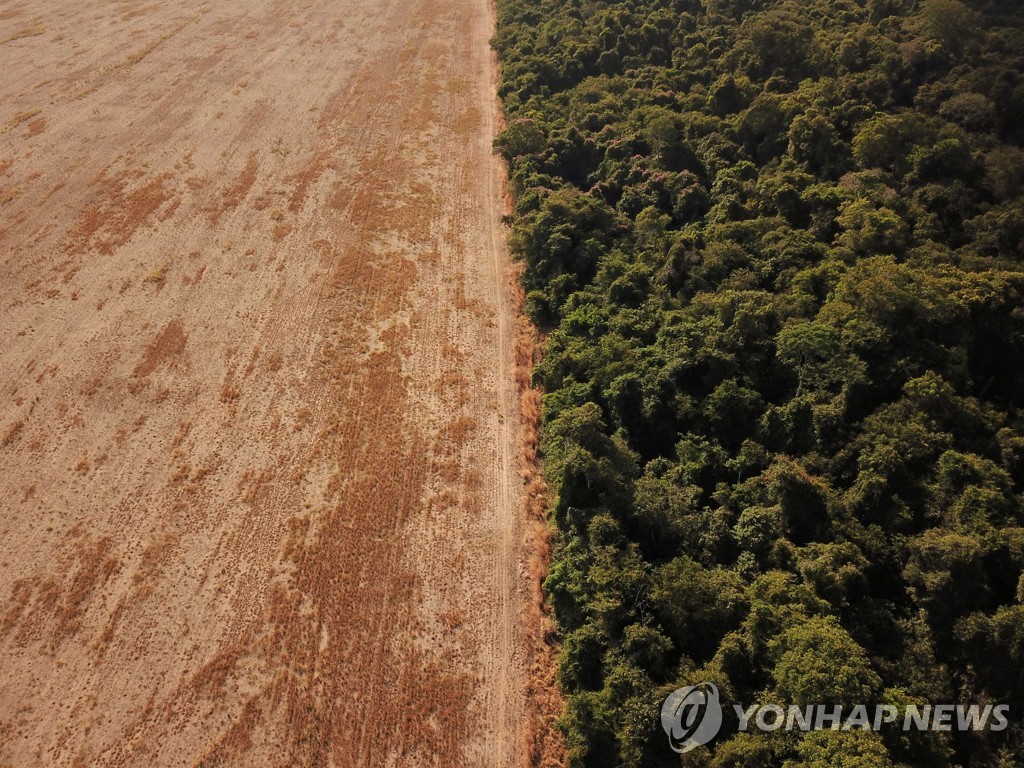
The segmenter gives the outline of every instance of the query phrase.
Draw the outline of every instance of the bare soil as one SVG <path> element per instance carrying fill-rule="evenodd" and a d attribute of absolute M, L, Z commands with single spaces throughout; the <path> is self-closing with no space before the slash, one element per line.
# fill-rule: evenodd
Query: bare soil
<path fill-rule="evenodd" d="M 0 753 L 0 766 L 511 766 L 525 760 L 527 642 L 521 625 L 531 599 L 525 563 L 519 398 L 513 378 L 515 319 L 502 226 L 502 169 L 490 151 L 496 123 L 491 11 L 486 0 L 249 0 L 159 2 L 0 1 Z"/>

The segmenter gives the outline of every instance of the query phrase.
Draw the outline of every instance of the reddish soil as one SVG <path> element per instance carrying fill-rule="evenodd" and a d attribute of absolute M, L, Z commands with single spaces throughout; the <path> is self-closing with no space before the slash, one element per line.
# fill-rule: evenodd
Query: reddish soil
<path fill-rule="evenodd" d="M 520 397 L 515 381 L 515 313 L 502 223 L 502 171 L 490 148 L 496 125 L 491 10 L 485 0 L 252 0 L 157 2 L 0 1 L 0 642 L 0 766 L 520 766 L 532 751 L 526 690 L 537 630 L 525 627 L 537 613 L 526 550 Z"/>

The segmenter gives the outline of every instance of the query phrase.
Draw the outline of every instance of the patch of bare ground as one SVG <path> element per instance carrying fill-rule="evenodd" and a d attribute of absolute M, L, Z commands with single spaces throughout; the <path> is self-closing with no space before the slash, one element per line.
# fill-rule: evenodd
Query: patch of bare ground
<path fill-rule="evenodd" d="M 554 763 L 551 635 L 538 593 L 544 555 L 543 484 L 534 477 L 536 401 L 525 373 L 533 354 L 508 275 L 500 165 L 490 151 L 496 124 L 491 10 L 485 0 L 269 0 L 132 4 L 14 0 L 0 14 L 12 27 L 0 36 L 0 366 L 0 632 L 0 765 L 34 766 L 515 766 Z"/>
<path fill-rule="evenodd" d="M 527 672 L 527 715 L 524 751 L 532 768 L 558 768 L 566 762 L 565 743 L 555 723 L 565 707 L 557 677 L 557 660 L 558 650 L 556 628 L 542 587 L 551 557 L 553 532 L 548 517 L 550 494 L 544 479 L 538 453 L 540 442 L 541 394 L 532 384 L 532 372 L 543 353 L 544 342 L 523 311 L 525 296 L 521 283 L 522 263 L 509 269 L 509 288 L 516 310 L 514 352 L 514 376 L 522 421 L 520 436 L 518 467 L 526 492 L 524 507 L 526 522 L 524 548 L 530 589 L 523 626 L 528 657 Z"/>

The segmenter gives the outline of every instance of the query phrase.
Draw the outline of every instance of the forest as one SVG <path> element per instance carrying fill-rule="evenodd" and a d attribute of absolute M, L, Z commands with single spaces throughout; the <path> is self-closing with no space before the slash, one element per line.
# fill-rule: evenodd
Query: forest
<path fill-rule="evenodd" d="M 559 627 L 559 678 L 567 703 L 559 722 L 572 768 L 691 766 L 770 768 L 1016 767 L 1024 764 L 1024 24 L 1024 7 L 1012 2 L 921 0 L 498 0 L 497 49 L 506 126 L 494 144 L 510 165 L 512 252 L 525 263 L 526 308 L 546 339 L 533 379 L 544 394 L 542 451 L 556 545 L 544 587 Z M 1009 704 L 1011 726 L 1002 732 L 905 732 L 899 729 L 739 733 L 731 703 Z M 681 757 L 670 749 L 657 714 L 668 692 L 703 681 L 717 684 L 728 712 L 720 738 Z"/>

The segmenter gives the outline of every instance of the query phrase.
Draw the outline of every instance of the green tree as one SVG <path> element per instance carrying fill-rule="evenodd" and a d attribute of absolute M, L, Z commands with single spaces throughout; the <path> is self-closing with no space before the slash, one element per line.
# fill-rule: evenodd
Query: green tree
<path fill-rule="evenodd" d="M 972 35 L 979 22 L 979 16 L 972 8 L 959 0 L 923 0 L 920 7 L 920 16 L 928 33 L 940 41 L 951 50 L 959 52 Z"/>
<path fill-rule="evenodd" d="M 799 625 L 786 630 L 771 645 L 776 660 L 772 675 L 778 693 L 784 700 L 801 705 L 822 703 L 851 705 L 871 701 L 880 689 L 881 681 L 871 665 L 866 653 L 839 624 L 832 616 L 816 616 Z"/>
<path fill-rule="evenodd" d="M 795 117 L 789 129 L 789 151 L 794 160 L 811 172 L 826 178 L 834 178 L 841 174 L 847 167 L 848 148 L 840 139 L 834 126 L 824 115 L 813 113 Z"/>
<path fill-rule="evenodd" d="M 801 738 L 797 747 L 798 760 L 788 760 L 783 764 L 783 768 L 896 768 L 880 736 L 870 731 L 854 730 L 848 731 L 826 730 L 811 732 Z"/>

